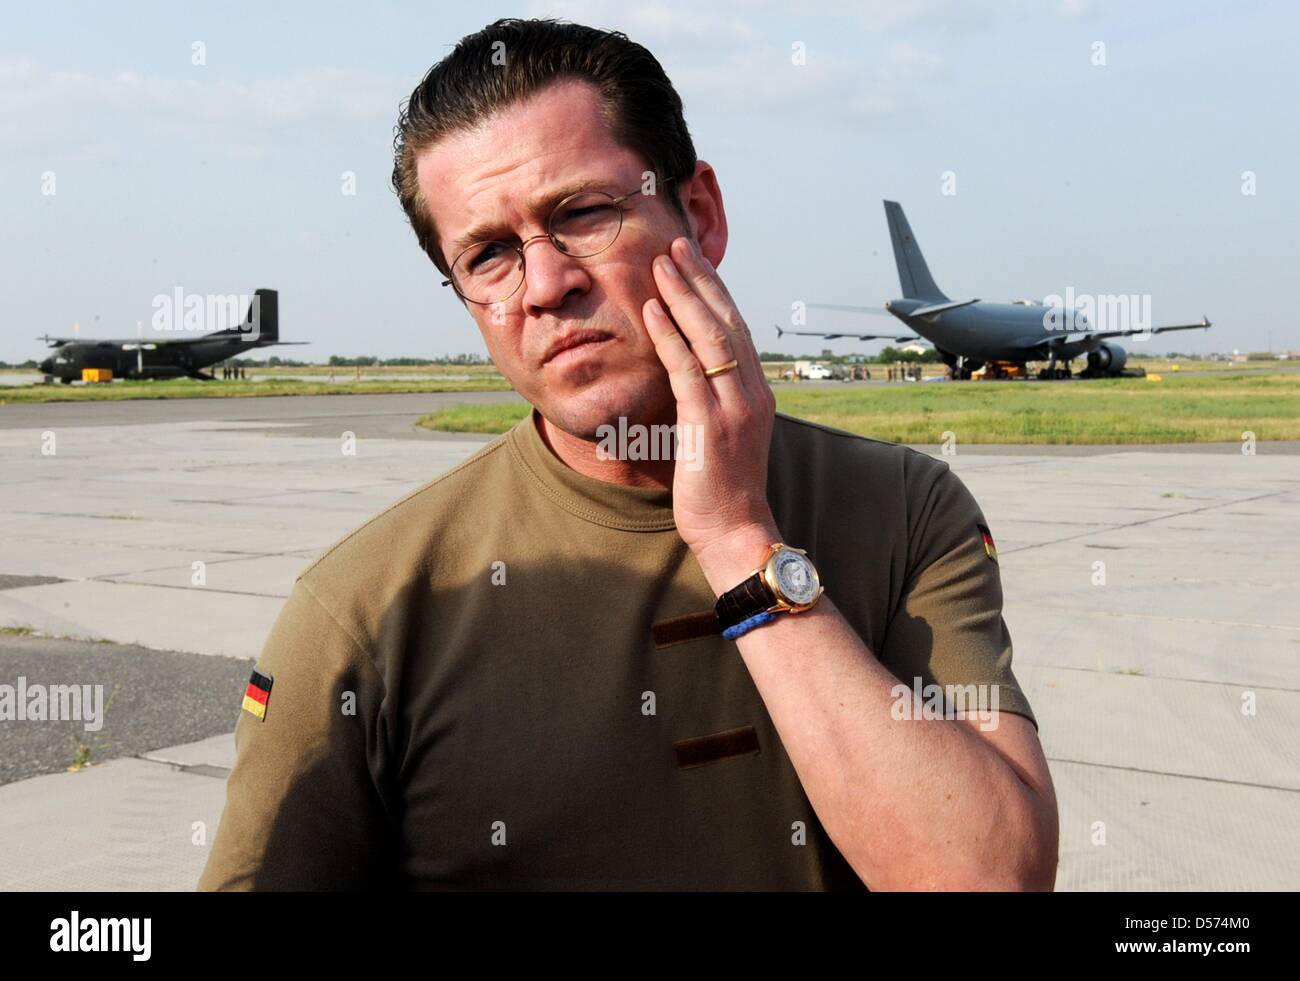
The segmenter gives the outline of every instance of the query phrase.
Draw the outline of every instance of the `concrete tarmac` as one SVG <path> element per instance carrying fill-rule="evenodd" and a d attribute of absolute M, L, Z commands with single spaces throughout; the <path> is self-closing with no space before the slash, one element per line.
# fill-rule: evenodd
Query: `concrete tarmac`
<path fill-rule="evenodd" d="M 0 430 L 46 428 L 51 426 L 98 427 L 158 424 L 164 422 L 232 422 L 271 435 L 334 437 L 347 430 L 368 438 L 482 442 L 482 437 L 473 434 L 437 433 L 411 425 L 414 419 L 444 407 L 459 404 L 526 403 L 512 392 L 417 393 L 227 398 L 0 404 Z M 1187 443 L 1116 446 L 1096 445 L 962 444 L 962 454 L 1030 456 L 1088 456 L 1135 452 L 1148 453 L 1241 454 L 1240 442 L 1199 444 Z M 1268 442 L 1268 455 L 1300 455 L 1300 440 Z M 815 381 L 797 383 L 797 388 L 843 388 L 843 382 Z M 937 456 L 941 451 L 939 444 L 916 447 Z M 791 383 L 775 383 L 773 389 L 791 389 Z M 858 382 L 859 387 L 892 384 Z"/>
<path fill-rule="evenodd" d="M 431 439 L 433 432 L 412 426 L 414 419 L 455 404 L 525 403 L 514 391 L 501 392 L 471 392 L 285 396 L 38 403 L 0 404 L 0 430 L 60 427 L 109 427 L 197 422 L 208 424 L 226 422 L 268 433 L 331 437 L 348 430 L 367 438 Z M 442 433 L 436 438 L 481 440 L 477 436 Z"/>
<path fill-rule="evenodd" d="M 297 573 L 332 542 L 395 500 L 473 454 L 487 439 L 414 431 L 412 420 L 446 402 L 500 399 L 498 392 L 0 406 L 0 627 L 28 628 L 43 636 L 0 636 L 0 683 L 100 682 L 119 691 L 83 770 L 65 773 L 77 735 L 38 721 L 0 722 L 0 889 L 193 889 L 221 813 L 240 687 Z M 1149 448 L 959 448 L 947 460 L 979 499 L 997 543 L 1017 675 L 1038 715 L 1061 809 L 1060 890 L 1296 889 L 1300 882 L 1300 565 L 1300 458 L 1262 442 L 1251 457 L 1234 445 L 1165 451 Z M 344 432 L 355 433 L 355 454 L 348 455 Z"/>

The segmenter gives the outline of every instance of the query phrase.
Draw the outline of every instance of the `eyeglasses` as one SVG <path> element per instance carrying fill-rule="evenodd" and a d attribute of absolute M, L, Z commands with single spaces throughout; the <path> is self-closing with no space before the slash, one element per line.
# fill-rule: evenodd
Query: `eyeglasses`
<path fill-rule="evenodd" d="M 449 279 L 442 281 L 442 287 L 450 286 L 467 302 L 483 305 L 499 303 L 513 296 L 525 279 L 525 248 L 535 239 L 548 238 L 556 249 L 565 255 L 576 258 L 592 257 L 608 249 L 619 236 L 624 218 L 624 203 L 639 193 L 655 194 L 658 187 L 674 178 L 661 179 L 648 191 L 642 186 L 617 197 L 601 191 L 581 191 L 565 198 L 556 205 L 547 221 L 547 234 L 534 236 L 516 246 L 500 241 L 475 242 L 459 253 L 451 266 Z"/>

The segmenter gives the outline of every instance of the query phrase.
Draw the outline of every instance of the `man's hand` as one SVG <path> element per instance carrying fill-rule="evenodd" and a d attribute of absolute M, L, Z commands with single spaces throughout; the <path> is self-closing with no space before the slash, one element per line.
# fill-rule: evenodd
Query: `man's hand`
<path fill-rule="evenodd" d="M 677 405 L 678 450 L 673 483 L 674 516 L 678 532 L 709 574 L 711 564 L 728 588 L 736 583 L 725 581 L 735 567 L 747 575 L 759 562 L 767 545 L 780 539 L 766 495 L 768 458 L 776 404 L 747 326 L 716 270 L 689 239 L 682 237 L 671 243 L 670 254 L 657 256 L 652 264 L 655 281 L 668 309 L 653 297 L 643 305 L 643 321 L 668 374 Z M 703 371 L 737 360 L 738 368 L 710 379 Z M 682 451 L 683 446 L 693 451 L 689 460 Z"/>

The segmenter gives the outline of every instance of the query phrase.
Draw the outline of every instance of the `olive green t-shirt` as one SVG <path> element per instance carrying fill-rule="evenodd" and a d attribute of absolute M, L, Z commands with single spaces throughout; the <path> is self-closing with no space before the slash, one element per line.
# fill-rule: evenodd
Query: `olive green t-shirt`
<path fill-rule="evenodd" d="M 866 889 L 822 829 L 735 643 L 716 635 L 658 648 L 651 625 L 712 608 L 716 597 L 673 523 L 671 491 L 612 484 L 586 477 L 561 462 L 541 440 L 535 411 L 513 429 L 342 539 L 299 576 L 257 663 L 256 703 L 240 713 L 225 809 L 199 889 L 568 889 L 791 890 Z M 777 414 L 771 446 L 768 497 L 784 542 L 809 550 L 828 595 L 874 655 L 906 684 L 999 685 L 999 710 L 1034 717 L 1013 675 L 995 550 L 985 541 L 980 507 L 947 465 L 922 453 Z M 703 755 L 681 751 L 695 737 L 706 737 Z"/>

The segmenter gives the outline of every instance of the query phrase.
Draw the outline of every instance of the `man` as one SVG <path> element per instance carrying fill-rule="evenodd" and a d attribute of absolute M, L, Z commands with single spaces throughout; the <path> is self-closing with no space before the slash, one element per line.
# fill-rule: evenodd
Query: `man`
<path fill-rule="evenodd" d="M 1031 710 L 1012 673 L 995 552 L 978 506 L 946 465 L 918 452 L 779 416 L 745 322 L 717 272 L 728 238 L 717 174 L 695 155 L 677 97 L 654 57 L 621 35 L 547 21 L 504 20 L 466 39 L 417 86 L 399 122 L 394 183 L 420 243 L 476 322 L 495 364 L 534 410 L 511 431 L 343 539 L 300 576 L 259 660 L 240 719 L 225 813 L 199 888 L 640 889 L 1051 889 L 1056 869 L 1057 823 L 1054 796 Z M 970 686 L 994 697 L 956 719 L 912 687 Z M 676 425 L 672 456 L 642 438 Z"/>

